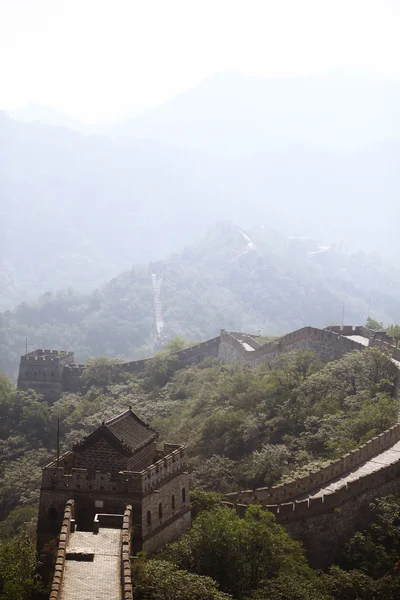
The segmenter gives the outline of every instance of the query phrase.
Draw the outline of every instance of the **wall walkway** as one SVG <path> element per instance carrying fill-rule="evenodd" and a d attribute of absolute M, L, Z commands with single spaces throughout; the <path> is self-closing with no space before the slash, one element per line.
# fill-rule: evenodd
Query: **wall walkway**
<path fill-rule="evenodd" d="M 361 526 L 366 513 L 365 508 L 369 502 L 378 496 L 400 492 L 400 423 L 323 468 L 297 480 L 268 488 L 260 488 L 225 495 L 228 502 L 242 515 L 249 503 L 259 503 L 276 515 L 277 521 L 283 525 L 293 537 L 304 543 L 312 566 L 323 567 L 333 562 L 341 544 Z M 228 362 L 238 361 L 253 366 L 270 361 L 282 352 L 300 349 L 314 349 L 323 358 L 332 360 L 354 350 L 362 351 L 367 347 L 378 347 L 392 356 L 393 372 L 397 375 L 400 364 L 400 353 L 389 336 L 383 332 L 374 332 L 362 327 L 345 326 L 319 330 L 309 327 L 294 332 L 273 343 L 249 352 L 244 347 L 238 334 L 221 332 L 220 350 L 222 357 Z"/>
<path fill-rule="evenodd" d="M 76 531 L 70 534 L 67 550 L 67 558 L 70 553 L 81 552 L 95 553 L 93 561 L 71 560 L 66 559 L 60 600 L 122 600 L 122 593 L 120 577 L 121 563 L 121 539 L 122 533 L 121 529 L 100 528 L 98 535 L 84 531 Z"/>

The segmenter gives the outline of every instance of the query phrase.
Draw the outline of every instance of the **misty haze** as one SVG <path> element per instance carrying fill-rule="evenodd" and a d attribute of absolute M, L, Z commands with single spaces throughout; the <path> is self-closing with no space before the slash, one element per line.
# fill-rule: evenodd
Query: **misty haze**
<path fill-rule="evenodd" d="M 400 359 L 400 237 L 400 124 L 399 9 L 395 2 L 257 2 L 128 2 L 0 0 L 0 71 L 3 90 L 0 99 L 0 600 L 73 600 L 78 597 L 96 600 L 297 600 L 394 599 L 400 597 L 400 438 L 398 390 Z"/>

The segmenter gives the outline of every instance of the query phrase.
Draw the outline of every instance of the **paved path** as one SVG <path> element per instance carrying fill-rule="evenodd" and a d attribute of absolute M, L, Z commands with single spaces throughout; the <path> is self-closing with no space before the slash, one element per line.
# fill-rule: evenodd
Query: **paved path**
<path fill-rule="evenodd" d="M 357 335 L 352 335 L 348 336 L 343 336 L 345 337 L 356 342 L 361 344 L 365 346 L 369 346 L 369 338 L 363 336 Z"/>
<path fill-rule="evenodd" d="M 77 531 L 71 534 L 67 550 L 82 550 L 94 552 L 94 558 L 93 562 L 66 560 L 62 586 L 61 600 L 121 600 L 120 565 L 121 529 L 100 529 L 98 534 Z"/>
<path fill-rule="evenodd" d="M 397 461 L 400 460 L 400 442 L 397 442 L 387 450 L 377 455 L 350 471 L 328 482 L 321 487 L 313 490 L 308 494 L 303 495 L 295 500 L 300 500 L 308 498 L 313 498 L 320 497 L 325 494 L 336 490 L 348 482 L 353 481 L 364 475 L 369 474 Z"/>
<path fill-rule="evenodd" d="M 249 344 L 240 339 L 238 339 L 238 340 L 246 351 L 253 351 L 256 349 Z"/>

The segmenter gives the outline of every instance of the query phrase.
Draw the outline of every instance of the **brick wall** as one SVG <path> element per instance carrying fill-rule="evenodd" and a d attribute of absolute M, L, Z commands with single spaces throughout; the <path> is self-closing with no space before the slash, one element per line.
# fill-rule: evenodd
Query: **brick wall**
<path fill-rule="evenodd" d="M 141 527 L 143 548 L 149 554 L 159 547 L 176 539 L 189 528 L 191 523 L 190 512 L 189 485 L 189 476 L 187 472 L 183 472 L 170 478 L 158 486 L 154 491 L 143 498 L 142 507 L 142 523 Z M 150 524 L 148 521 L 148 512 L 150 512 L 151 518 Z M 185 496 L 183 501 L 182 494 L 183 488 L 185 491 Z"/>
<path fill-rule="evenodd" d="M 104 439 L 100 439 L 95 443 L 81 451 L 74 453 L 76 457 L 76 467 L 96 471 L 115 472 L 128 470 L 128 457 L 121 455 L 119 451 L 114 448 Z"/>
<path fill-rule="evenodd" d="M 130 562 L 131 550 L 132 524 L 132 506 L 128 505 L 124 511 L 122 531 L 121 542 L 121 576 L 122 600 L 133 600 L 133 590 L 131 572 L 131 560 Z"/>
<path fill-rule="evenodd" d="M 241 492 L 228 494 L 225 496 L 227 500 L 242 503 L 260 503 L 269 505 L 283 503 L 302 495 L 309 493 L 314 489 L 326 483 L 345 472 L 350 470 L 383 451 L 387 449 L 400 440 L 400 424 L 398 424 L 373 438 L 364 444 L 324 467 L 305 476 L 283 484 L 269 487 L 258 488 L 254 490 L 246 490 Z"/>
<path fill-rule="evenodd" d="M 59 542 L 53 579 L 51 589 L 49 600 L 61 600 L 62 582 L 64 572 L 66 553 L 71 527 L 71 520 L 74 516 L 74 500 L 69 500 L 66 504 L 63 517 L 61 529 L 60 528 Z"/>

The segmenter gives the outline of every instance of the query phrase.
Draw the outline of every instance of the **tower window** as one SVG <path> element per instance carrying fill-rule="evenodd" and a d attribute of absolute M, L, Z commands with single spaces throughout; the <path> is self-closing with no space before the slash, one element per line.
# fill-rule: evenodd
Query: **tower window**
<path fill-rule="evenodd" d="M 175 496 L 173 493 L 171 500 L 171 504 L 172 510 L 175 510 Z"/>
<path fill-rule="evenodd" d="M 163 509 L 161 501 L 159 504 L 158 511 L 159 515 L 159 519 L 161 520 L 163 515 Z"/>
<path fill-rule="evenodd" d="M 55 506 L 51 506 L 48 511 L 48 513 L 50 520 L 54 522 L 55 521 L 58 519 L 58 512 Z"/>
<path fill-rule="evenodd" d="M 147 512 L 147 525 L 150 526 L 151 526 L 151 512 L 149 509 Z"/>
<path fill-rule="evenodd" d="M 185 503 L 186 499 L 186 492 L 185 488 L 182 488 L 182 503 Z"/>

